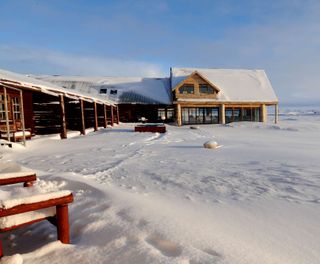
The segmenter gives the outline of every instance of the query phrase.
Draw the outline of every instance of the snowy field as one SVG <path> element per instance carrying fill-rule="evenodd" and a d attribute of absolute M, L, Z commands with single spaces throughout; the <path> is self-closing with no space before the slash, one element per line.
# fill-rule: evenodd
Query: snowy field
<path fill-rule="evenodd" d="M 202 125 L 196 130 L 184 127 L 167 126 L 167 134 L 133 133 L 133 124 L 122 124 L 113 128 L 103 129 L 81 137 L 72 132 L 68 140 L 59 140 L 57 136 L 36 137 L 27 143 L 27 149 L 17 144 L 12 149 L 0 147 L 2 167 L 10 161 L 36 171 L 39 179 L 34 190 L 41 192 L 69 189 L 73 191 L 76 200 L 69 207 L 72 245 L 64 245 L 56 240 L 55 228 L 46 221 L 2 235 L 5 255 L 21 254 L 3 260 L 26 264 L 65 263 L 148 264 L 152 263 L 191 264 L 228 263 L 233 264 L 250 263 L 280 263 L 301 264 L 320 263 L 320 113 L 304 110 L 287 110 L 281 116 L 279 125 L 246 122 L 223 125 Z M 215 140 L 222 146 L 215 150 L 203 149 L 202 144 L 211 139 Z M 18 194 L 26 192 L 19 186 L 1 187 Z M 16 170 L 20 167 L 7 165 L 6 171 Z"/>

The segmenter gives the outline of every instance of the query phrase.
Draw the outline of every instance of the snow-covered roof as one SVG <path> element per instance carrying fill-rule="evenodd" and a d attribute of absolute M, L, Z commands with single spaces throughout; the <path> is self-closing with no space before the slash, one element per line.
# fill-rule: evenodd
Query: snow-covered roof
<path fill-rule="evenodd" d="M 198 73 L 213 84 L 220 89 L 216 101 L 243 102 L 277 102 L 278 99 L 264 70 L 254 70 L 232 69 L 213 69 L 191 68 L 171 68 L 171 86 L 174 90 L 176 86 L 191 75 L 192 73 L 196 72 Z"/>
<path fill-rule="evenodd" d="M 113 100 L 120 104 L 123 103 L 152 104 L 171 104 L 172 102 L 169 78 L 154 78 L 132 77 L 91 77 L 69 76 L 37 76 L 35 77 L 64 87 L 71 90 L 75 90 L 81 92 L 89 93 L 93 95 L 99 96 Z M 103 89 L 105 93 L 101 93 L 101 89 Z"/>
<path fill-rule="evenodd" d="M 75 98 L 80 98 L 86 100 L 96 101 L 98 102 L 105 103 L 113 105 L 115 102 L 97 94 L 97 95 L 89 93 L 85 91 L 79 91 L 68 89 L 60 85 L 49 82 L 42 80 L 37 79 L 32 76 L 15 73 L 8 71 L 0 69 L 0 83 L 17 87 L 22 87 L 34 90 L 53 95 L 63 94 L 68 97 Z"/>

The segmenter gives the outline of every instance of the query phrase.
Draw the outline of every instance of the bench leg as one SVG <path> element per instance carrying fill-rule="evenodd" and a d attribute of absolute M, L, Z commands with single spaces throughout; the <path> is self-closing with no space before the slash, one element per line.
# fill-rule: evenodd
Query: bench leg
<path fill-rule="evenodd" d="M 0 235 L 0 260 L 3 256 L 3 251 L 2 242 L 2 238 Z"/>
<path fill-rule="evenodd" d="M 58 205 L 56 206 L 57 222 L 57 230 L 58 240 L 65 244 L 69 244 L 70 243 L 69 230 L 68 208 L 68 207 L 67 203 L 66 205 Z"/>
<path fill-rule="evenodd" d="M 26 187 L 32 187 L 34 183 L 35 182 L 30 181 L 32 182 L 24 182 L 23 186 Z"/>

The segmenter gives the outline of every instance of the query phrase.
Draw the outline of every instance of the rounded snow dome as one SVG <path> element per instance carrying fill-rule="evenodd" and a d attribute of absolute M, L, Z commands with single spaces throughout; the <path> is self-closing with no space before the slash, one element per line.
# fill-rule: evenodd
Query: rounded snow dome
<path fill-rule="evenodd" d="M 211 140 L 206 142 L 205 142 L 203 146 L 205 147 L 203 148 L 216 149 L 218 147 L 218 143 L 215 141 Z"/>

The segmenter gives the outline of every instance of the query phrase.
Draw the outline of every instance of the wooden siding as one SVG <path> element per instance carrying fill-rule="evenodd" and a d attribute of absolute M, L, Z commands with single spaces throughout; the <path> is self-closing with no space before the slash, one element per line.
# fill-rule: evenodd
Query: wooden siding
<path fill-rule="evenodd" d="M 175 87 L 174 92 L 174 96 L 175 100 L 178 99 L 193 99 L 191 98 L 197 99 L 201 99 L 205 98 L 210 99 L 215 99 L 217 98 L 217 94 L 219 91 L 219 89 L 210 83 L 206 80 L 200 75 L 196 73 L 194 74 L 193 74 L 187 78 L 182 82 Z M 194 92 L 193 94 L 185 93 L 180 93 L 179 89 L 184 85 L 193 85 L 194 87 Z M 201 93 L 200 90 L 200 85 L 201 85 L 203 84 L 207 85 L 213 89 L 213 93 L 212 94 L 208 93 Z"/>

